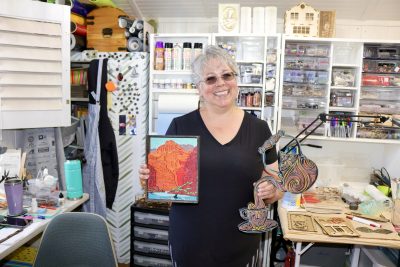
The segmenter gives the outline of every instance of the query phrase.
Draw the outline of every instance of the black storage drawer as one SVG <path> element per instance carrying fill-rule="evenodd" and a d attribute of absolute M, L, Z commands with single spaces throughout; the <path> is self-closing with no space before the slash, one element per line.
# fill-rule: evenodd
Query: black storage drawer
<path fill-rule="evenodd" d="M 152 205 L 154 203 L 148 203 L 141 201 L 131 206 L 131 255 L 130 266 L 168 267 L 173 265 L 170 257 L 168 243 L 169 211 L 168 206 L 162 207 L 148 207 L 147 204 Z"/>

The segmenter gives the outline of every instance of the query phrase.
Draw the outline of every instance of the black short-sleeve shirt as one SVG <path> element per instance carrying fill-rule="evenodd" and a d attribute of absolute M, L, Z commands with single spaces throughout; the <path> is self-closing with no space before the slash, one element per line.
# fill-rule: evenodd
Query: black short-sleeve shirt
<path fill-rule="evenodd" d="M 170 216 L 169 239 L 173 258 L 179 266 L 196 267 L 196 266 L 219 267 L 227 266 L 231 267 L 251 265 L 252 258 L 259 247 L 260 235 L 243 233 L 238 230 L 238 224 L 243 222 L 238 212 L 239 208 L 246 207 L 248 202 L 254 202 L 253 185 L 261 176 L 263 168 L 262 159 L 257 149 L 272 135 L 266 122 L 251 115 L 246 112 L 237 135 L 227 144 L 222 145 L 213 137 L 206 127 L 200 115 L 199 109 L 183 116 L 173 119 L 167 131 L 166 135 L 193 135 L 200 136 L 199 151 L 200 157 L 199 204 L 192 204 L 174 203 L 171 209 Z M 267 151 L 266 163 L 270 164 L 278 160 L 275 148 Z"/>

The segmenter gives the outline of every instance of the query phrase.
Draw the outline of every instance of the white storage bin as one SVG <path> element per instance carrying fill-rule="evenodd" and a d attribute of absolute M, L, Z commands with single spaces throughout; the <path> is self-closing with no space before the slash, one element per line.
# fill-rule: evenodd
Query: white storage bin
<path fill-rule="evenodd" d="M 173 267 L 172 262 L 171 260 L 163 259 L 156 258 L 143 256 L 139 255 L 134 255 L 134 264 L 139 266 L 152 267 Z"/>
<path fill-rule="evenodd" d="M 139 238 L 148 239 L 160 240 L 164 241 L 168 241 L 168 232 L 167 230 L 163 230 L 153 229 L 143 227 L 135 226 L 134 229 L 134 236 Z"/>
<path fill-rule="evenodd" d="M 146 213 L 135 211 L 134 214 L 134 221 L 138 223 L 145 224 L 153 225 L 168 226 L 169 224 L 169 216 L 165 215 L 161 215 L 155 214 Z"/>
<path fill-rule="evenodd" d="M 163 255 L 169 255 L 169 250 L 168 245 L 157 244 L 153 243 L 137 241 L 134 241 L 134 251 L 146 253 L 158 254 Z"/>

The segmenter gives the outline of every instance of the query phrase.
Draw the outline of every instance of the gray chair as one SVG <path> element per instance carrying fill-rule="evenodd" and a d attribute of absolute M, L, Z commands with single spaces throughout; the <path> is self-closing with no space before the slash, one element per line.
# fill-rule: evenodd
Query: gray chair
<path fill-rule="evenodd" d="M 78 266 L 83 267 L 109 267 L 118 266 L 109 230 L 105 219 L 97 214 L 81 212 L 68 212 L 56 216 L 50 222 L 44 231 L 41 243 L 33 267 L 57 267 L 61 266 L 66 267 Z"/>

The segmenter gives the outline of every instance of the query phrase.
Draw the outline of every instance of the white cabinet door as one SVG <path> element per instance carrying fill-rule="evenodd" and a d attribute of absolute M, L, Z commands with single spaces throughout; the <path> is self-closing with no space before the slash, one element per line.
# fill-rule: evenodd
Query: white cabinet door
<path fill-rule="evenodd" d="M 29 128 L 70 126 L 70 79 L 69 75 L 70 67 L 70 7 L 61 5 L 49 4 L 35 1 L 23 0 L 16 1 L 10 0 L 0 0 L 0 129 L 8 129 Z"/>

